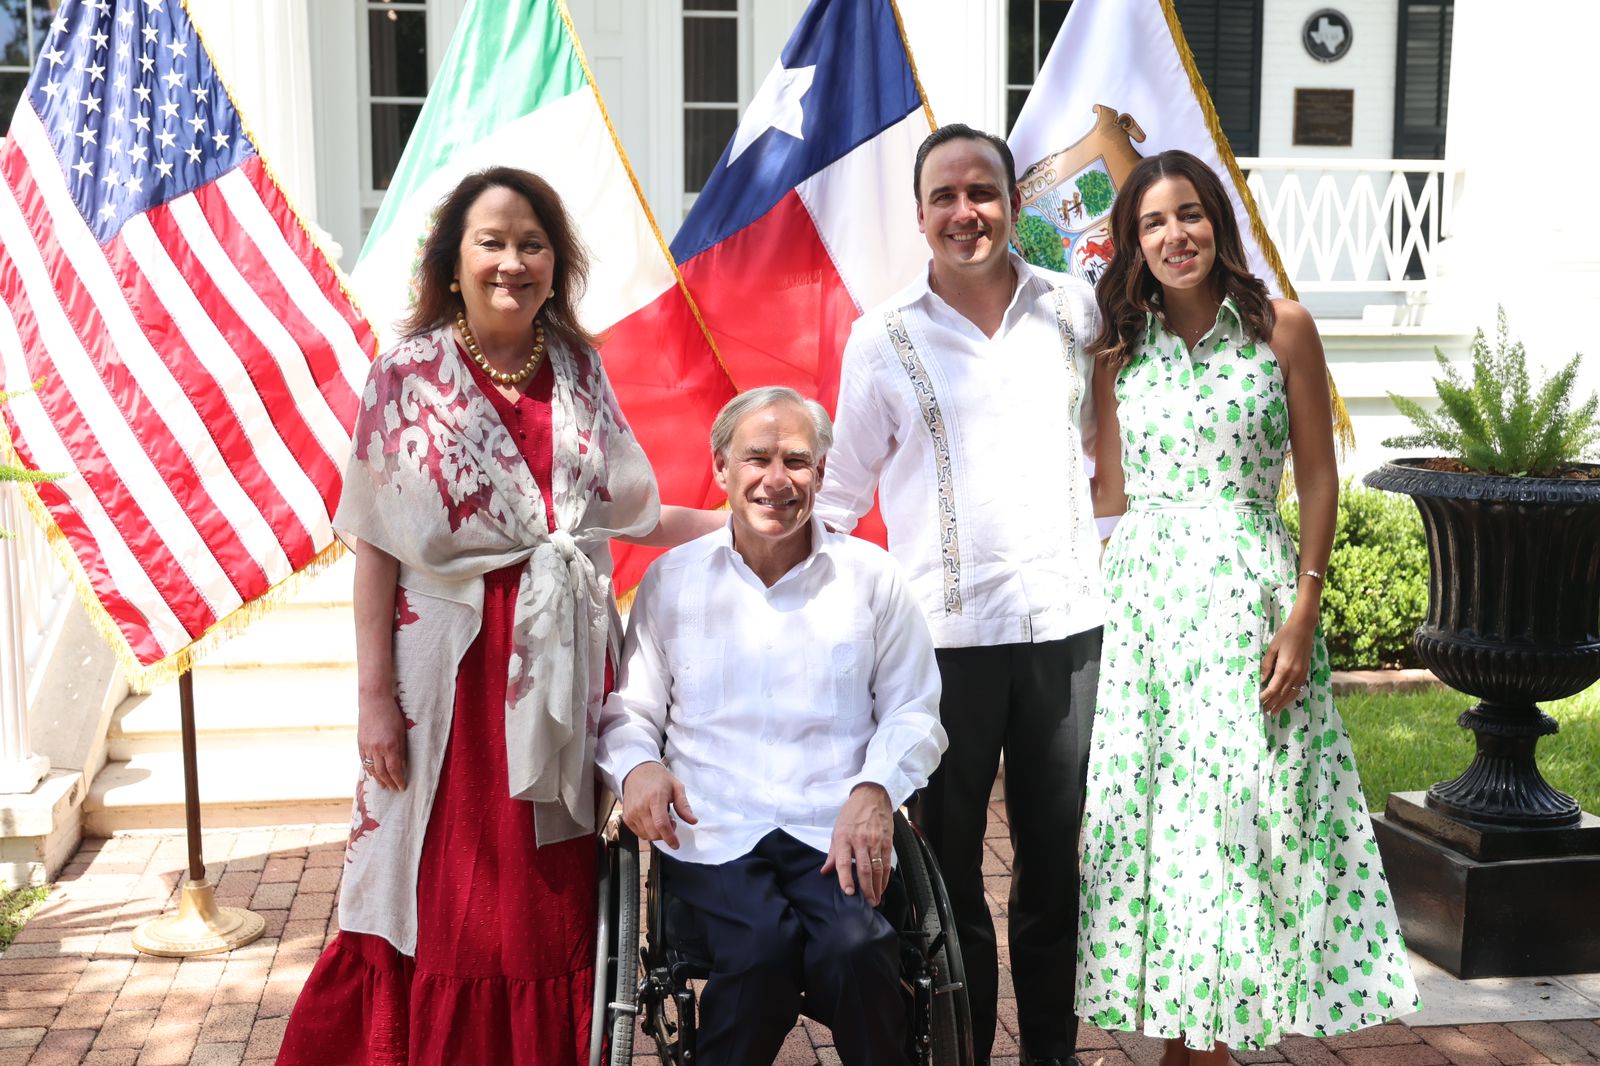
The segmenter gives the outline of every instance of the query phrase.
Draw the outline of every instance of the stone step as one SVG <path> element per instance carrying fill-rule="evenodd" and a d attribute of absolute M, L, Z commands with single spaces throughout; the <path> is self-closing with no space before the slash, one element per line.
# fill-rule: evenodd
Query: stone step
<path fill-rule="evenodd" d="M 354 557 L 347 552 L 338 562 L 315 575 L 305 579 L 296 586 L 292 595 L 287 599 L 286 604 L 305 606 L 330 605 L 347 607 L 351 604 L 354 573 Z"/>
<path fill-rule="evenodd" d="M 253 667 L 309 666 L 347 666 L 355 663 L 355 641 L 353 613 L 349 604 L 303 603 L 292 601 L 279 607 L 258 621 L 247 630 L 201 660 L 197 674 L 197 704 L 200 677 L 210 672 Z"/>
<path fill-rule="evenodd" d="M 340 745 L 353 753 L 357 720 L 356 670 L 350 665 L 244 669 L 201 669 L 195 679 L 195 716 L 199 747 L 214 750 L 267 745 L 317 747 Z M 124 761 L 139 753 L 181 750 L 181 717 L 176 683 L 146 694 L 129 696 L 116 711 L 107 737 L 109 758 Z"/>
<path fill-rule="evenodd" d="M 347 821 L 358 770 L 355 737 L 357 715 L 354 629 L 350 596 L 354 560 L 349 557 L 307 580 L 282 604 L 199 663 L 195 671 L 195 704 L 202 824 L 208 828 Z M 129 697 L 116 711 L 106 740 L 109 761 L 93 781 L 83 808 L 85 834 L 103 837 L 119 830 L 183 827 L 184 822 L 181 729 L 177 684 L 172 682 L 148 694 Z"/>
<path fill-rule="evenodd" d="M 352 746 L 303 748 L 283 743 L 237 749 L 199 750 L 198 775 L 202 826 L 213 828 L 347 821 L 359 768 Z M 184 777 L 180 752 L 142 752 L 127 760 L 108 763 L 96 777 L 83 807 L 85 835 L 104 836 L 123 830 L 183 827 L 184 823 Z"/>

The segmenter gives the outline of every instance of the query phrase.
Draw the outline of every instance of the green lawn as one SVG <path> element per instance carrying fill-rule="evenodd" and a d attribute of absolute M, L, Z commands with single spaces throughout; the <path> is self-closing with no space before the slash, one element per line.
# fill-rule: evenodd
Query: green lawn
<path fill-rule="evenodd" d="M 45 899 L 49 891 L 49 886 L 31 886 L 12 890 L 0 889 L 0 952 L 7 948 L 36 906 Z"/>
<path fill-rule="evenodd" d="M 1338 697 L 1337 705 L 1351 736 L 1369 809 L 1382 812 L 1389 792 L 1423 790 L 1440 781 L 1455 777 L 1471 762 L 1474 746 L 1471 734 L 1454 724 L 1459 714 L 1476 702 L 1473 698 L 1446 688 L 1421 692 Z M 1600 688 L 1600 684 L 1575 697 L 1543 707 L 1561 725 L 1559 734 L 1539 739 L 1537 757 L 1542 774 L 1556 787 L 1574 796 L 1586 811 L 1600 812 Z"/>

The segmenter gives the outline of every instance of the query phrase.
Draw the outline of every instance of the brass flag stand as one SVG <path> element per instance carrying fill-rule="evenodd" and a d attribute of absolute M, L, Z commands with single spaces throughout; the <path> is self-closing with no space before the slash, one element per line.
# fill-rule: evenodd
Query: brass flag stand
<path fill-rule="evenodd" d="M 145 954 L 167 957 L 190 957 L 224 952 L 250 943 L 262 935 L 266 921 L 259 915 L 244 908 L 217 906 L 213 885 L 207 880 L 201 841 L 192 671 L 185 671 L 178 679 L 180 705 L 185 792 L 185 816 L 189 856 L 188 877 L 183 885 L 178 912 L 151 919 L 135 929 L 132 938 L 134 946 Z"/>

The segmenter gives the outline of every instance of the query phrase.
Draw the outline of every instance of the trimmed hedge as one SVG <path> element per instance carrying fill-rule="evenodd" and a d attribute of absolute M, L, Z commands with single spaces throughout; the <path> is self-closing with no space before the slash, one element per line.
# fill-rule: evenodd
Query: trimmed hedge
<path fill-rule="evenodd" d="M 1323 592 L 1321 621 L 1334 669 L 1367 669 L 1398 666 L 1420 666 L 1411 637 L 1425 616 L 1428 602 L 1428 561 L 1425 534 L 1415 504 L 1406 496 L 1355 486 L 1347 479 L 1342 487 L 1333 547 Z M 1297 544 L 1300 532 L 1298 504 L 1289 500 L 1281 510 Z"/>

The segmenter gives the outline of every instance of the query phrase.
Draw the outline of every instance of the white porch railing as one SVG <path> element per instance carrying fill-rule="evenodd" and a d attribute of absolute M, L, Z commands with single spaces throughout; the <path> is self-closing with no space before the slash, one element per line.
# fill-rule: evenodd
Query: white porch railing
<path fill-rule="evenodd" d="M 23 513 L 15 485 L 0 483 L 0 527 L 10 531 L 13 536 L 0 542 L 0 793 L 30 792 L 48 769 L 48 761 L 32 752 L 28 728 L 28 707 L 34 691 L 34 676 L 46 648 L 70 601 L 66 575 L 29 515 Z"/>
<path fill-rule="evenodd" d="M 1428 288 L 1437 276 L 1437 245 L 1451 233 L 1461 171 L 1441 161 L 1389 159 L 1341 160 L 1290 157 L 1238 159 L 1265 224 L 1279 250 L 1286 271 L 1300 292 L 1371 292 L 1412 293 Z"/>

